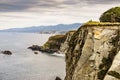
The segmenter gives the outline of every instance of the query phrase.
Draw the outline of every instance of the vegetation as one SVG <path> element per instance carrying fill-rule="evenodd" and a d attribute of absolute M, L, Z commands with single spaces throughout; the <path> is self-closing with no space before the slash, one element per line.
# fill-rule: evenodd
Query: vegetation
<path fill-rule="evenodd" d="M 101 15 L 100 20 L 102 22 L 120 22 L 120 7 L 116 7 L 112 8 L 108 10 Z"/>
<path fill-rule="evenodd" d="M 43 45 L 43 48 L 48 49 L 59 49 L 62 42 L 63 43 L 65 41 L 66 37 L 65 35 L 54 35 L 56 36 L 51 36 L 47 42 Z"/>
<path fill-rule="evenodd" d="M 64 38 L 65 40 L 65 35 L 54 35 L 56 36 L 52 36 L 48 39 L 52 41 L 52 40 L 60 42 L 63 42 Z"/>
<path fill-rule="evenodd" d="M 115 23 L 107 22 L 103 22 L 93 21 L 89 21 L 83 25 L 84 27 L 84 25 L 87 26 L 119 26 L 120 24 L 119 22 L 113 22 Z"/>

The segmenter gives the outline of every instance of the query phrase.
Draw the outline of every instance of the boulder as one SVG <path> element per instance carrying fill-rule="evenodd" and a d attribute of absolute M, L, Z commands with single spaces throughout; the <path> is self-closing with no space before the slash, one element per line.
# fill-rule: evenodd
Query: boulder
<path fill-rule="evenodd" d="M 56 80 L 63 80 L 57 76 L 55 79 Z"/>
<path fill-rule="evenodd" d="M 27 48 L 30 49 L 34 51 L 46 52 L 47 53 L 53 53 L 58 51 L 58 49 L 50 49 L 44 48 L 41 46 L 35 45 L 33 45 Z M 36 52 L 34 53 L 37 54 Z"/>
<path fill-rule="evenodd" d="M 38 54 L 38 52 L 34 52 L 34 54 Z"/>
<path fill-rule="evenodd" d="M 27 48 L 30 49 L 34 51 L 35 50 L 39 50 L 37 51 L 41 50 L 41 47 L 37 45 L 33 45 Z"/>
<path fill-rule="evenodd" d="M 8 55 L 12 55 L 12 52 L 8 50 L 4 50 L 6 51 L 2 51 L 2 53 Z"/>

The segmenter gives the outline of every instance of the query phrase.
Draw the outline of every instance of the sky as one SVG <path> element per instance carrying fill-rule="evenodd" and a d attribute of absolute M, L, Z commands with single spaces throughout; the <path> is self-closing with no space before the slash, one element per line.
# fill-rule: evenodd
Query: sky
<path fill-rule="evenodd" d="M 92 19 L 93 20 L 98 21 L 101 14 L 107 10 L 113 7 L 120 6 L 120 0 L 0 0 L 0 29 L 16 28 L 25 27 L 35 26 L 48 25 L 64 24 L 81 23 L 86 22 Z"/>

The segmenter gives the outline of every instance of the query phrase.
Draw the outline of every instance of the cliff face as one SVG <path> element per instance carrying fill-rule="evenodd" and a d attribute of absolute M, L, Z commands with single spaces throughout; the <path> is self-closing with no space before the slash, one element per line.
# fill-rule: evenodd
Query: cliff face
<path fill-rule="evenodd" d="M 64 43 L 61 44 L 60 49 L 61 54 L 62 53 L 66 53 L 69 47 L 69 45 L 68 45 L 70 41 L 72 36 L 76 31 L 74 30 L 75 31 L 70 31 L 66 33 L 66 41 L 65 39 Z"/>
<path fill-rule="evenodd" d="M 66 75 L 65 80 L 120 80 L 120 24 L 118 23 L 97 23 L 89 24 L 89 23 L 82 26 L 72 35 L 70 40 L 68 44 L 68 48 L 66 52 Z"/>

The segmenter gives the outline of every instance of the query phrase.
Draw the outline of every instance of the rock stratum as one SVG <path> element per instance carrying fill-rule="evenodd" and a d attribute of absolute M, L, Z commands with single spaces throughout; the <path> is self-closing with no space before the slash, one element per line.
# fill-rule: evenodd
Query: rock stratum
<path fill-rule="evenodd" d="M 66 75 L 65 80 L 120 80 L 120 23 L 114 23 L 92 22 L 88 22 L 80 27 L 74 34 L 70 35 L 69 36 L 68 43 L 66 39 L 65 41 L 67 42 L 64 42 L 67 47 L 64 48 L 66 48 L 65 51 L 63 47 L 63 49 L 65 53 L 66 57 Z"/>

